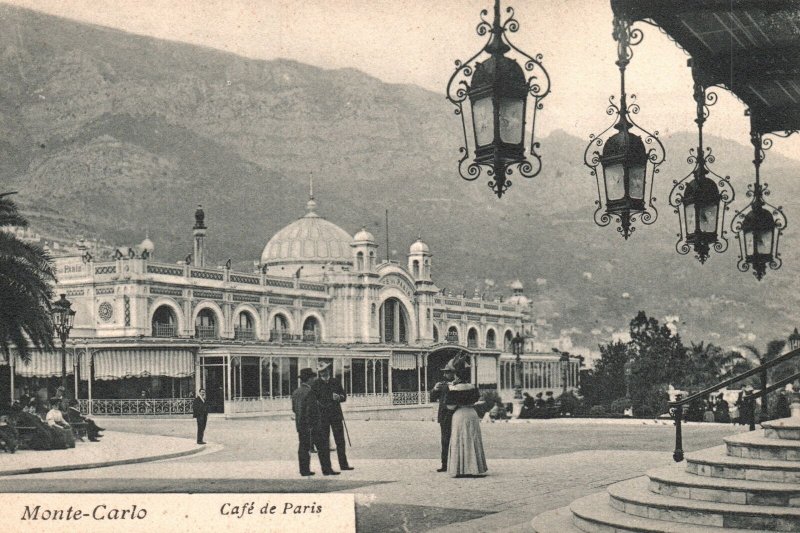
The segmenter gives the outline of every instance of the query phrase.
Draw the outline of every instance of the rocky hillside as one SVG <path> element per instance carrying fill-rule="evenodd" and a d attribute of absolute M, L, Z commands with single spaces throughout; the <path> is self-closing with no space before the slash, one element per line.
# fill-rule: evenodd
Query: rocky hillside
<path fill-rule="evenodd" d="M 321 214 L 353 233 L 363 224 L 383 240 L 383 209 L 391 209 L 391 247 L 399 260 L 419 232 L 432 247 L 438 285 L 471 292 L 490 278 L 500 287 L 517 276 L 525 282 L 545 331 L 569 333 L 577 344 L 592 346 L 606 340 L 641 308 L 658 317 L 676 316 L 684 337 L 729 345 L 748 339 L 760 344 L 787 333 L 798 321 L 800 241 L 791 224 L 800 214 L 800 163 L 771 154 L 764 169 L 776 202 L 785 206 L 791 225 L 783 241 L 785 266 L 761 283 L 735 270 L 736 240 L 727 254 L 713 257 L 704 266 L 673 251 L 678 222 L 666 202 L 672 179 L 688 174 L 687 149 L 696 142 L 690 133 L 664 139 L 669 155 L 656 188 L 660 217 L 655 226 L 639 229 L 627 243 L 611 228 L 595 228 L 592 217 L 595 186 L 582 162 L 585 141 L 558 131 L 541 140 L 545 169 L 540 177 L 516 184 L 501 201 L 493 197 L 484 182 L 462 182 L 456 172 L 460 126 L 444 96 L 407 85 L 389 85 L 355 70 L 325 70 L 289 61 L 256 61 L 213 50 L 85 25 L 6 6 L 0 8 L 0 189 L 19 191 L 18 199 L 38 230 L 67 236 L 92 234 L 121 245 L 139 242 L 148 229 L 160 260 L 180 260 L 190 251 L 192 215 L 197 202 L 206 206 L 211 261 L 221 264 L 230 256 L 243 269 L 257 259 L 271 234 L 302 214 L 311 173 Z M 752 175 L 750 148 L 712 136 L 719 173 L 732 175 L 743 206 L 745 185 Z M 606 116 L 600 111 L 593 129 L 602 129 Z"/>

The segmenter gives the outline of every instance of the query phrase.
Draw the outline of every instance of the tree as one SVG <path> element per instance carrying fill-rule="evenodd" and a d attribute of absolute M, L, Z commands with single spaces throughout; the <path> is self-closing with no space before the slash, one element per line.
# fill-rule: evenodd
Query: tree
<path fill-rule="evenodd" d="M 706 344 L 702 341 L 697 344 L 693 343 L 688 350 L 687 370 L 681 386 L 693 391 L 700 391 L 732 377 L 736 376 L 751 369 L 751 363 L 739 353 L 734 351 L 724 352 L 720 347 L 710 343 Z"/>
<path fill-rule="evenodd" d="M 48 255 L 42 248 L 22 241 L 10 232 L 2 229 L 15 226 L 20 227 L 27 227 L 27 221 L 19 212 L 15 204 L 9 197 L 12 193 L 2 193 L 0 197 L 0 351 L 8 358 L 10 354 L 10 347 L 15 346 L 22 359 L 27 362 L 30 360 L 30 346 L 46 350 L 53 349 L 53 328 L 51 316 L 51 302 L 53 298 L 53 286 L 56 280 L 55 272 Z"/>
<path fill-rule="evenodd" d="M 625 395 L 626 387 L 624 369 L 626 363 L 629 359 L 629 344 L 617 341 L 608 344 L 599 346 L 601 356 L 595 365 L 595 369 L 591 374 L 591 379 L 581 379 L 581 393 L 584 397 L 587 405 L 609 405 L 613 401 Z"/>

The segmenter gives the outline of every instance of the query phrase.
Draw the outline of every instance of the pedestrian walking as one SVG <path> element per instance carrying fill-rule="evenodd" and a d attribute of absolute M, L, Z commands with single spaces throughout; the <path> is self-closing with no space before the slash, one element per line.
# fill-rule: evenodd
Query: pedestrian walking
<path fill-rule="evenodd" d="M 441 466 L 436 472 L 447 472 L 448 455 L 452 425 L 452 420 L 454 409 L 448 409 L 445 400 L 449 386 L 449 383 L 453 381 L 455 369 L 451 359 L 442 370 L 444 380 L 436 383 L 433 388 L 430 394 L 431 402 L 438 401 L 437 421 L 440 426 L 441 454 Z"/>
<path fill-rule="evenodd" d="M 320 423 L 320 412 L 319 405 L 312 391 L 310 382 L 317 374 L 310 368 L 302 368 L 300 372 L 300 385 L 292 394 L 292 408 L 295 415 L 296 428 L 298 435 L 298 455 L 299 469 L 301 476 L 311 476 L 316 474 L 310 468 L 310 456 L 314 439 L 318 433 L 317 429 Z M 329 451 L 326 449 L 318 452 L 318 458 L 324 475 L 335 475 L 339 473 L 332 470 Z"/>
<path fill-rule="evenodd" d="M 320 363 L 317 370 L 318 378 L 310 387 L 320 409 L 320 422 L 318 426 L 318 434 L 315 442 L 319 452 L 329 451 L 329 440 L 331 432 L 333 433 L 340 470 L 353 470 L 354 468 L 349 465 L 346 453 L 344 429 L 344 419 L 340 403 L 346 402 L 346 395 L 340 383 L 331 378 L 331 363 Z"/>
<path fill-rule="evenodd" d="M 206 401 L 206 394 L 205 389 L 201 388 L 194 400 L 192 406 L 193 416 L 196 420 L 197 426 L 197 444 L 206 444 L 204 440 L 204 433 L 206 428 L 208 413 L 208 409 Z"/>

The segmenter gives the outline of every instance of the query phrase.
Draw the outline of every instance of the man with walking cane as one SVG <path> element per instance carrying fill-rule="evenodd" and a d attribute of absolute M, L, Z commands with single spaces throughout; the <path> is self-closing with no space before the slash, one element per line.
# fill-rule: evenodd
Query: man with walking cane
<path fill-rule="evenodd" d="M 318 379 L 312 384 L 312 391 L 320 407 L 320 413 L 319 436 L 316 440 L 318 448 L 322 446 L 329 447 L 329 436 L 332 430 L 336 448 L 340 470 L 354 470 L 348 463 L 345 446 L 344 419 L 340 403 L 346 401 L 346 395 L 340 383 L 331 378 L 331 363 L 320 362 L 317 369 Z"/>
<path fill-rule="evenodd" d="M 437 417 L 437 421 L 440 425 L 441 439 L 441 466 L 436 472 L 446 472 L 447 468 L 450 438 L 452 425 L 452 421 L 454 410 L 448 409 L 445 400 L 449 386 L 449 382 L 453 381 L 455 374 L 455 369 L 452 358 L 442 370 L 445 379 L 436 383 L 430 394 L 430 398 L 431 402 L 439 402 Z"/>

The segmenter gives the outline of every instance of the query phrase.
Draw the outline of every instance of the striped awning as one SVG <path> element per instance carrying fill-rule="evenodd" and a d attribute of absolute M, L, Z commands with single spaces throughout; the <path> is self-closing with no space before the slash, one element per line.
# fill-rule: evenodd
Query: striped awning
<path fill-rule="evenodd" d="M 416 354 L 402 353 L 392 353 L 392 359 L 391 365 L 393 369 L 398 370 L 415 370 L 417 367 L 417 358 Z"/>
<path fill-rule="evenodd" d="M 497 362 L 494 357 L 481 355 L 478 362 L 477 373 L 477 379 L 479 384 L 489 384 L 498 383 L 497 376 Z"/>
<path fill-rule="evenodd" d="M 37 377 L 41 378 L 54 377 L 59 377 L 62 373 L 62 358 L 60 352 L 49 352 L 31 351 L 30 361 L 26 364 L 20 357 L 18 353 L 15 353 L 15 375 L 22 377 Z M 68 350 L 66 356 L 66 371 L 68 375 L 72 375 L 74 371 L 73 366 L 73 355 L 71 350 Z"/>
<path fill-rule="evenodd" d="M 94 379 L 99 380 L 109 380 L 136 377 L 160 376 L 171 377 L 185 377 L 194 375 L 195 368 L 193 351 L 189 349 L 171 348 L 158 348 L 154 349 L 142 348 L 134 348 L 132 349 L 112 349 L 97 351 L 94 356 Z"/>

